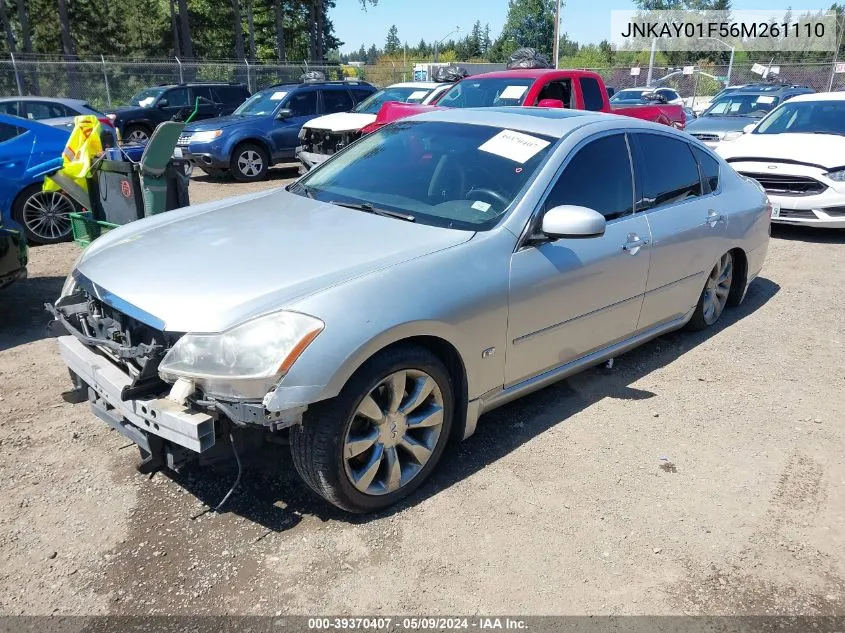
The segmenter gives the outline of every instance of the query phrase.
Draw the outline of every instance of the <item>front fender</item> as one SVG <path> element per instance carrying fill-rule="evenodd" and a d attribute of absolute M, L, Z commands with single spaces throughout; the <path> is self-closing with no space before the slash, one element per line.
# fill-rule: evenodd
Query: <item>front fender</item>
<path fill-rule="evenodd" d="M 451 345 L 462 361 L 466 376 L 467 395 L 470 400 L 503 385 L 507 327 L 507 311 L 510 259 L 516 239 L 509 231 L 503 229 L 477 235 L 467 242 L 344 282 L 298 301 L 285 308 L 322 318 L 326 328 L 303 353 L 274 392 L 265 399 L 268 408 L 307 404 L 336 396 L 356 370 L 378 352 L 395 343 L 415 337 L 434 337 Z"/>
<path fill-rule="evenodd" d="M 295 365 L 290 374 L 271 392 L 264 399 L 265 407 L 272 412 L 286 410 L 337 396 L 351 376 L 369 359 L 382 350 L 396 343 L 421 336 L 434 337 L 446 342 L 456 349 L 465 369 L 469 374 L 470 367 L 465 356 L 468 351 L 460 348 L 461 335 L 455 328 L 445 323 L 434 321 L 416 321 L 399 324 L 387 331 L 381 332 L 362 342 L 340 362 L 335 365 L 334 362 L 323 364 L 322 378 L 313 385 L 291 384 L 297 382 L 297 369 L 302 369 L 307 361 Z M 325 352 L 318 352 L 309 356 L 322 356 Z"/>

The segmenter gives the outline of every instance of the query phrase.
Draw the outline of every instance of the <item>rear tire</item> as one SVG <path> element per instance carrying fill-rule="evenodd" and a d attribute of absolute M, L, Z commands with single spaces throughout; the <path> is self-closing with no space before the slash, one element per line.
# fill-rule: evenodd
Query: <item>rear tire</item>
<path fill-rule="evenodd" d="M 312 405 L 305 414 L 302 424 L 291 428 L 290 437 L 292 458 L 297 471 L 312 490 L 337 507 L 352 513 L 372 512 L 390 506 L 413 492 L 426 480 L 441 458 L 449 437 L 454 413 L 454 396 L 451 378 L 442 361 L 428 350 L 415 346 L 403 346 L 389 350 L 370 359 L 350 379 L 337 397 Z"/>
<path fill-rule="evenodd" d="M 37 183 L 26 188 L 17 196 L 12 211 L 12 218 L 22 226 L 28 243 L 38 245 L 59 243 L 69 239 L 72 231 L 69 213 L 78 211 L 77 205 L 66 195 L 59 191 L 46 192 L 42 190 L 42 183 Z"/>
<path fill-rule="evenodd" d="M 259 145 L 252 143 L 242 143 L 235 148 L 230 163 L 230 171 L 235 180 L 242 182 L 253 182 L 265 179 L 269 168 L 269 156 L 265 149 Z"/>
<path fill-rule="evenodd" d="M 691 331 L 698 331 L 703 330 L 716 324 L 728 303 L 733 282 L 734 268 L 734 261 L 732 252 L 728 252 L 722 255 L 708 276 L 695 310 L 687 326 Z"/>
<path fill-rule="evenodd" d="M 147 126 L 138 124 L 132 124 L 125 127 L 124 132 L 124 140 L 129 143 L 147 143 L 152 135 L 152 131 Z"/>

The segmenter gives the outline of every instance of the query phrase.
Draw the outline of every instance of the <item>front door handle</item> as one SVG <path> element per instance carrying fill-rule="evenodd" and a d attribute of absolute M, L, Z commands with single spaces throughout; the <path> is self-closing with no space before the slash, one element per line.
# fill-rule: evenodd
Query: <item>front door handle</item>
<path fill-rule="evenodd" d="M 634 255 L 638 254 L 641 248 L 649 243 L 648 239 L 644 239 L 635 233 L 628 233 L 627 240 L 622 246 L 622 250 L 630 255 Z"/>
<path fill-rule="evenodd" d="M 716 227 L 720 221 L 724 221 L 724 216 L 713 209 L 709 209 L 707 216 L 707 223 L 711 229 Z"/>

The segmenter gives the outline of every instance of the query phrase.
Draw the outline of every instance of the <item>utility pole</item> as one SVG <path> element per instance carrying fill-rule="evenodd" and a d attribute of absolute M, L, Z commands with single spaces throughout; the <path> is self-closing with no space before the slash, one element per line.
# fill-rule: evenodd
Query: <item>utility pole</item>
<path fill-rule="evenodd" d="M 559 65 L 559 42 L 560 38 L 559 34 L 561 5 L 561 0 L 556 0 L 556 8 L 554 30 L 553 57 L 554 55 L 554 68 L 557 69 Z"/>

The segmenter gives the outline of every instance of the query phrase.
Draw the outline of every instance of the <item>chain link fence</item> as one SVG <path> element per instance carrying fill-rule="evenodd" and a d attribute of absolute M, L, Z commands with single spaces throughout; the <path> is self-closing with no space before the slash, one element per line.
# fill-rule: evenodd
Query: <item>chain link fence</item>
<path fill-rule="evenodd" d="M 415 80 L 419 70 L 431 71 L 431 61 L 383 61 L 370 65 L 313 65 L 305 62 L 283 64 L 253 63 L 243 60 L 182 61 L 177 59 L 123 60 L 102 57 L 70 60 L 46 57 L 11 57 L 0 59 L 0 96 L 25 95 L 78 98 L 86 100 L 95 108 L 106 109 L 125 103 L 141 89 L 155 85 L 197 81 L 242 82 L 253 92 L 278 83 L 296 81 L 306 70 L 320 70 L 328 79 L 357 78 L 381 87 L 397 82 Z M 760 82 L 762 77 L 752 71 L 752 64 L 736 64 L 729 70 L 728 65 L 693 65 L 691 74 L 684 74 L 684 65 L 673 67 L 655 67 L 651 69 L 652 85 L 671 86 L 691 103 L 693 99 L 711 96 L 725 85 L 730 71 L 730 85 Z M 845 90 L 845 72 L 835 73 L 836 64 L 829 63 L 779 64 L 776 77 L 785 82 L 809 86 L 817 91 Z M 627 66 L 587 69 L 600 73 L 607 85 L 618 90 L 646 85 L 649 68 L 640 68 L 638 73 Z M 472 74 L 504 69 L 504 64 L 455 62 Z"/>

